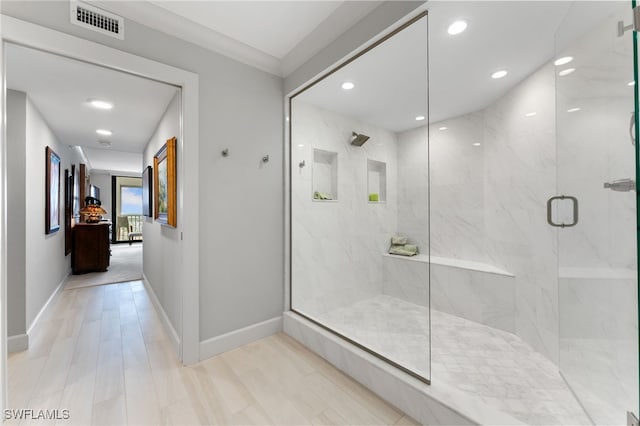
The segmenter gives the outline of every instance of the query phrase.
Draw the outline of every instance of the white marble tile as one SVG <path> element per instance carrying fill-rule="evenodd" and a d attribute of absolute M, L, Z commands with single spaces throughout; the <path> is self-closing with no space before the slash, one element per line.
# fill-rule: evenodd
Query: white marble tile
<path fill-rule="evenodd" d="M 438 417 L 438 409 L 448 413 L 453 407 L 466 418 L 481 424 L 500 424 L 506 415 L 528 424 L 589 424 L 589 420 L 558 373 L 556 366 L 515 335 L 441 312 L 432 309 L 431 320 L 433 329 L 431 338 L 432 354 L 431 386 L 417 385 L 421 392 L 413 395 L 410 389 L 416 386 L 415 380 L 397 370 L 394 374 L 395 378 L 375 376 L 362 359 L 354 358 L 352 354 L 359 351 L 352 346 L 348 356 L 344 351 L 349 345 L 334 336 L 322 336 L 300 326 L 291 326 L 285 315 L 285 331 L 308 346 L 379 394 L 421 421 L 442 424 L 442 417 Z M 358 342 L 395 360 L 415 371 L 430 360 L 427 353 L 412 347 L 427 342 L 428 309 L 386 296 L 380 296 L 326 314 L 317 319 L 334 330 L 345 333 Z M 425 395 L 442 402 L 445 406 L 425 404 Z M 364 330 L 362 324 L 376 324 Z M 398 401 L 398 395 L 411 395 Z M 384 370 L 393 371 L 393 367 L 387 365 Z"/>
<path fill-rule="evenodd" d="M 441 258 L 434 258 L 429 269 L 428 257 L 423 255 L 417 256 L 426 260 L 422 261 L 411 258 L 406 258 L 382 255 L 382 261 L 384 273 L 383 293 L 418 305 L 429 306 L 431 296 L 431 305 L 434 309 L 511 332 L 515 332 L 515 277 L 499 274 L 479 271 L 477 266 L 475 270 L 463 267 L 452 266 L 457 263 L 466 264 L 463 262 Z M 474 265 L 483 265 L 479 263 L 469 263 Z"/>
<path fill-rule="evenodd" d="M 609 279 L 602 277 L 588 278 L 589 269 L 584 269 L 575 277 L 566 276 L 560 279 L 559 288 L 560 304 L 564 308 L 560 313 L 560 362 L 564 376 L 582 401 L 591 416 L 597 424 L 624 424 L 626 411 L 634 410 L 638 402 L 638 362 L 637 351 L 638 343 L 636 281 L 632 279 Z M 592 275 L 603 275 L 597 271 Z"/>
<path fill-rule="evenodd" d="M 566 389 L 556 388 L 558 365 L 597 423 L 620 422 L 617 414 L 637 406 L 637 360 L 628 353 L 637 354 L 637 333 L 635 279 L 584 283 L 575 277 L 557 283 L 559 268 L 637 271 L 635 236 L 636 207 L 634 193 L 620 193 L 602 189 L 603 182 L 635 175 L 633 152 L 628 136 L 629 115 L 633 108 L 633 96 L 625 81 L 615 82 L 611 77 L 630 64 L 631 47 L 610 31 L 619 15 L 613 14 L 568 48 L 580 70 L 565 79 L 555 78 L 556 68 L 547 64 L 483 110 L 399 134 L 395 153 L 391 144 L 365 145 L 372 159 L 388 162 L 388 203 L 365 209 L 359 195 L 367 192 L 365 162 L 358 160 L 345 170 L 341 168 L 362 153 L 347 145 L 333 147 L 327 142 L 346 137 L 351 122 L 322 113 L 315 129 L 300 136 L 306 147 L 294 149 L 294 206 L 307 222 L 302 223 L 294 210 L 294 234 L 301 250 L 294 250 L 294 297 L 311 312 L 348 323 L 359 316 L 344 311 L 383 294 L 438 309 L 517 334 L 525 343 L 491 337 L 491 343 L 509 355 L 534 350 L 545 356 L 483 358 L 481 338 L 469 331 L 472 348 L 457 340 L 467 325 L 438 329 L 433 323 L 433 377 L 445 377 L 466 391 L 528 423 L 572 423 L 576 420 L 573 403 L 558 407 Z M 432 267 L 430 300 L 423 266 L 380 263 L 390 232 L 407 234 L 422 250 L 436 256 L 486 263 L 513 273 L 512 281 L 441 267 Z M 335 150 L 346 162 L 341 163 L 340 203 L 351 215 L 330 204 L 315 206 L 310 202 L 311 182 L 310 169 L 296 169 L 297 162 L 310 157 L 310 146 Z M 555 194 L 576 195 L 580 201 L 580 226 L 559 231 L 546 224 L 546 199 Z M 345 331 L 392 351 L 384 342 L 385 326 L 376 322 Z M 419 359 L 398 355 L 402 363 L 420 363 Z M 581 106 L 581 112 L 568 115 L 567 108 Z M 372 320 L 361 312 L 360 322 Z M 437 129 L 444 124 L 449 130 L 442 132 Z M 446 353 L 443 363 L 435 361 Z M 389 323 L 398 325 L 399 316 Z M 576 3 L 573 12 L 584 6 Z"/>
<path fill-rule="evenodd" d="M 571 419 L 569 424 L 589 424 L 588 419 L 559 374 L 556 366 L 517 336 L 509 333 L 433 309 L 430 316 L 428 308 L 387 296 L 377 297 L 326 313 L 314 319 L 321 323 L 410 370 L 427 377 L 429 361 L 432 367 L 431 377 L 432 385 L 446 384 L 526 423 L 539 424 L 562 424 L 563 419 Z M 431 337 L 432 359 L 426 349 L 429 345 L 429 317 L 431 321 Z"/>
<path fill-rule="evenodd" d="M 321 328 L 293 313 L 284 313 L 284 331 L 288 334 L 373 391 L 423 424 L 458 425 L 481 424 L 512 425 L 520 424 L 516 419 L 445 383 L 429 386 L 368 353 L 363 351 Z"/>
<path fill-rule="evenodd" d="M 389 239 L 397 230 L 397 169 L 396 138 L 393 133 L 333 112 L 326 111 L 297 100 L 293 104 L 292 113 L 295 118 L 292 124 L 292 241 L 292 276 L 294 284 L 292 299 L 294 308 L 311 315 L 316 315 L 381 293 L 383 275 L 379 255 L 388 249 Z M 337 200 L 326 202 L 312 200 L 314 189 L 313 176 L 314 148 L 337 153 Z M 374 204 L 368 202 L 367 181 L 367 159 L 386 162 L 387 202 Z M 369 135 L 371 139 L 361 147 L 350 146 L 351 134 L 353 130 Z M 331 182 L 316 182 L 324 188 L 332 187 Z M 298 167 L 303 160 L 306 166 Z M 330 173 L 324 173 L 325 181 Z"/>

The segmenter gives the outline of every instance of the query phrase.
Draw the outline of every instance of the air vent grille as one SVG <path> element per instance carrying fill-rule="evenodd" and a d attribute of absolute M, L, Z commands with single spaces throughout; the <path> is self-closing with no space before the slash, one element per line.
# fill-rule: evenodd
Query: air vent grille
<path fill-rule="evenodd" d="M 124 21 L 122 17 L 103 10 L 88 4 L 75 1 L 71 2 L 71 22 L 82 27 L 93 30 L 102 34 L 111 36 L 120 39 L 124 39 Z"/>

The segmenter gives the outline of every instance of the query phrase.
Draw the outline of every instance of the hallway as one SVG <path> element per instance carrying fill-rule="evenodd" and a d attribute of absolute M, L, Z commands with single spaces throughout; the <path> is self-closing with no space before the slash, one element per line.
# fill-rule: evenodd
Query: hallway
<path fill-rule="evenodd" d="M 126 244 L 111 244 L 110 247 L 111 254 L 109 267 L 106 272 L 93 272 L 76 275 L 70 275 L 67 279 L 64 288 L 68 290 L 77 288 L 139 280 L 142 279 L 143 267 L 143 242 L 137 242 L 132 245 Z"/>
<path fill-rule="evenodd" d="M 9 376 L 9 408 L 19 408 L 69 410 L 70 420 L 58 420 L 56 424 L 383 424 L 414 424 L 414 422 L 284 334 L 275 335 L 188 367 L 180 366 L 142 282 L 122 283 L 60 291 L 45 313 L 37 329 L 32 333 L 29 350 L 10 355 L 8 364 Z M 48 420 L 19 421 L 11 420 L 8 424 L 53 424 Z"/>

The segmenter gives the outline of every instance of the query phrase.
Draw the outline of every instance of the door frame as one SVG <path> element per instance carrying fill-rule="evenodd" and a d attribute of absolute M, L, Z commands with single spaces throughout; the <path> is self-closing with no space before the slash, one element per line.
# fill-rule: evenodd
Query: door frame
<path fill-rule="evenodd" d="M 176 266 L 181 277 L 181 309 L 180 340 L 176 349 L 183 364 L 192 364 L 199 361 L 199 236 L 198 232 L 199 214 L 199 78 L 198 74 L 41 26 L 0 14 L 1 39 L 0 44 L 0 67 L 2 71 L 2 98 L 0 128 L 0 237 L 0 327 L 2 334 L 0 341 L 0 403 L 4 409 L 7 403 L 7 382 L 6 365 L 7 361 L 6 294 L 7 279 L 6 268 L 7 239 L 6 234 L 7 219 L 6 186 L 7 182 L 6 111 L 6 76 L 5 43 L 11 43 L 59 55 L 115 70 L 181 87 L 182 105 L 182 124 L 177 149 L 183 160 L 190 167 L 184 167 L 179 177 L 178 218 L 178 228 L 181 232 L 181 258 L 176 260 Z"/>

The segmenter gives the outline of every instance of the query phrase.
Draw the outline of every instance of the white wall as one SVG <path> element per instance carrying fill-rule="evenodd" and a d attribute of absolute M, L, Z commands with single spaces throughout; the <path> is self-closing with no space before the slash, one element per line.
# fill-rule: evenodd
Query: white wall
<path fill-rule="evenodd" d="M 31 326 L 35 318 L 57 287 L 70 272 L 70 256 L 65 256 L 64 203 L 64 169 L 70 169 L 71 162 L 80 163 L 73 150 L 60 142 L 51 131 L 46 122 L 27 96 L 26 109 L 26 169 L 25 190 L 27 195 L 25 204 L 26 232 L 26 281 L 26 321 L 27 329 Z M 45 146 L 51 147 L 61 158 L 61 190 L 59 195 L 61 210 L 60 220 L 61 226 L 60 230 L 52 234 L 46 235 L 45 230 L 44 206 L 45 202 Z M 17 210 L 14 214 L 20 214 Z"/>
<path fill-rule="evenodd" d="M 292 124 L 292 194 L 293 308 L 308 315 L 318 315 L 382 293 L 383 277 L 382 254 L 388 250 L 390 238 L 397 231 L 397 158 L 396 137 L 393 133 L 337 113 L 318 108 L 294 98 L 292 114 L 295 118 Z M 337 153 L 338 169 L 338 199 L 333 201 L 314 201 L 314 148 Z M 367 158 L 386 163 L 387 203 L 368 203 Z M 352 130 L 371 137 L 362 147 L 350 145 Z M 305 161 L 305 168 L 297 166 L 301 161 Z"/>
<path fill-rule="evenodd" d="M 556 230 L 546 223 L 546 200 L 556 193 L 555 86 L 553 66 L 547 64 L 494 103 L 483 110 L 431 124 L 429 129 L 431 256 L 483 262 L 515 274 L 516 321 L 515 330 L 519 336 L 556 363 L 558 359 L 558 272 Z M 427 131 L 425 127 L 400 134 L 400 152 L 424 141 Z M 399 155 L 399 167 L 402 171 L 416 166 L 409 161 L 426 164 L 426 156 Z M 400 198 L 399 212 L 412 211 L 412 197 Z M 400 224 L 419 220 L 422 216 L 402 218 Z M 411 182 L 400 177 L 400 183 Z M 433 288 L 435 292 L 449 289 Z M 535 116 L 525 116 L 531 112 L 536 112 Z M 432 281 L 432 285 L 447 285 Z"/>
<path fill-rule="evenodd" d="M 181 300 L 181 280 L 177 273 L 177 268 L 182 258 L 181 249 L 180 228 L 162 225 L 152 218 L 144 217 L 143 234 L 144 247 L 143 254 L 143 272 L 167 315 L 175 331 L 181 336 L 182 331 Z M 141 170 L 148 165 L 153 166 L 153 157 L 167 141 L 173 137 L 179 138 L 181 134 L 180 128 L 181 110 L 181 93 L 179 90 L 169 104 L 154 133 L 144 150 Z M 184 166 L 180 153 L 176 153 L 178 176 L 180 176 Z M 184 206 L 179 202 L 177 208 L 177 216 L 179 217 L 183 214 Z"/>
<path fill-rule="evenodd" d="M 398 203 L 396 207 L 398 216 L 398 233 L 409 238 L 410 243 L 417 245 L 421 253 L 429 254 L 429 168 L 428 159 L 429 154 L 428 135 L 425 127 L 397 134 L 398 178 Z"/>
<path fill-rule="evenodd" d="M 200 263 L 200 341 L 281 315 L 283 308 L 283 190 L 282 145 L 283 127 L 282 98 L 283 94 L 282 79 L 194 45 L 126 19 L 126 39 L 121 41 L 69 24 L 69 5 L 67 1 L 37 1 L 29 2 L 2 3 L 2 13 L 199 74 L 199 141 L 200 205 L 199 215 Z M 228 147 L 231 153 L 230 157 L 222 158 L 219 151 Z M 268 164 L 260 163 L 263 155 L 271 155 Z"/>

